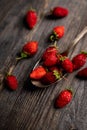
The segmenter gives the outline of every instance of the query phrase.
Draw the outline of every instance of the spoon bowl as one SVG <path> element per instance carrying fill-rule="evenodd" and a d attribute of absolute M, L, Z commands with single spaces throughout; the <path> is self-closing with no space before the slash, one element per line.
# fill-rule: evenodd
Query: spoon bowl
<path fill-rule="evenodd" d="M 62 53 L 66 53 L 69 58 L 72 53 L 72 51 L 81 38 L 87 33 L 87 25 L 77 36 L 72 43 L 67 49 L 65 52 Z M 64 77 L 69 73 L 63 73 L 62 77 L 54 82 L 54 83 L 47 85 L 42 84 L 40 81 L 35 80 L 31 79 L 31 83 L 35 86 L 41 88 L 45 88 L 50 86 L 62 80 L 63 78 L 64 80 Z M 33 71 L 37 66 L 41 65 L 41 59 L 39 59 L 36 63 L 34 67 L 33 66 Z"/>

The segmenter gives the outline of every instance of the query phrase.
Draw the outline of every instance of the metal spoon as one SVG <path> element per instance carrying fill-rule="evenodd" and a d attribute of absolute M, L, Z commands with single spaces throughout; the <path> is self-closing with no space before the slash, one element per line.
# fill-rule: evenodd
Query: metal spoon
<path fill-rule="evenodd" d="M 72 43 L 71 45 L 70 43 L 70 45 L 67 49 L 66 51 L 63 52 L 68 54 L 66 55 L 70 56 L 72 53 L 72 51 L 81 38 L 87 33 L 87 25 L 77 36 Z M 40 81 L 32 80 L 31 81 L 32 84 L 37 87 L 41 88 L 45 88 L 50 86 L 54 84 L 55 83 L 56 83 L 64 78 L 67 74 L 66 72 L 60 79 L 53 83 L 48 85 L 43 85 Z M 34 70 L 39 64 L 40 66 L 41 59 L 39 59 L 36 63 L 33 69 Z"/>

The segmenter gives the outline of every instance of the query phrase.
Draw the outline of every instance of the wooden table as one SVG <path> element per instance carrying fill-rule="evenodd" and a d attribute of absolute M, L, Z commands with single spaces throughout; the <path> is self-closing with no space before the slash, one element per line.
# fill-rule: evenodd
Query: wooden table
<path fill-rule="evenodd" d="M 35 40 L 39 42 L 39 49 L 36 55 L 31 58 L 21 61 L 15 66 L 13 73 L 18 78 L 19 86 L 16 91 L 9 91 L 6 87 L 3 82 L 0 85 L 0 130 L 87 130 L 87 80 L 81 80 L 77 79 L 75 75 L 76 75 L 77 71 L 67 76 L 67 80 L 64 79 L 50 87 L 42 89 L 36 88 L 30 83 L 29 79 L 29 75 L 34 65 L 39 58 L 42 54 L 43 50 L 52 43 L 47 40 L 54 26 L 59 25 L 65 25 L 65 34 L 63 38 L 58 42 L 58 44 L 60 51 L 64 51 L 70 45 L 77 35 L 87 24 L 87 0 L 13 0 L 15 1 L 9 0 L 1 0 L 0 3 L 0 73 L 4 75 L 8 70 L 10 66 L 14 64 L 16 55 L 21 50 L 23 46 L 26 42 L 31 40 Z M 66 88 L 69 85 L 74 91 L 74 96 L 71 102 L 67 106 L 62 109 L 56 109 L 54 106 L 54 101 L 60 91 Z M 36 26 L 32 31 L 26 28 L 23 22 L 24 17 L 27 11 L 31 6 L 37 10 L 38 16 L 38 22 Z M 52 7 L 57 6 L 63 6 L 69 9 L 69 15 L 62 19 L 52 19 L 47 17 L 47 13 Z M 72 57 L 77 54 L 82 50 L 87 51 L 87 35 L 85 35 L 76 46 L 73 50 Z"/>

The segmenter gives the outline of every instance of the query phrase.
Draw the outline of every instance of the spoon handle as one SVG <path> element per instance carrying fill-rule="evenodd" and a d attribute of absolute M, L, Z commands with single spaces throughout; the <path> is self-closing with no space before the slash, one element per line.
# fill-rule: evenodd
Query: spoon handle
<path fill-rule="evenodd" d="M 79 41 L 87 32 L 87 26 L 85 26 L 85 27 L 77 36 L 72 43 L 73 44 L 69 46 L 68 48 L 69 52 L 74 46 L 75 48 L 75 46 Z"/>

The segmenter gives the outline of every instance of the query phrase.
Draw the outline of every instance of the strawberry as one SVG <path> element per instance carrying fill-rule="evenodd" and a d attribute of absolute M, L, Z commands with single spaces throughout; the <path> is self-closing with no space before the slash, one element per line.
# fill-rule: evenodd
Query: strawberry
<path fill-rule="evenodd" d="M 57 26 L 53 28 L 53 33 L 50 37 L 50 40 L 53 41 L 59 40 L 59 39 L 63 37 L 65 29 L 64 26 Z"/>
<path fill-rule="evenodd" d="M 57 47 L 53 46 L 51 46 L 47 48 L 44 52 L 42 56 L 42 60 L 45 60 L 46 59 L 52 54 L 56 55 L 58 52 L 58 51 Z"/>
<path fill-rule="evenodd" d="M 61 73 L 56 70 L 55 70 L 51 72 L 47 72 L 41 79 L 41 83 L 45 85 L 48 85 L 53 83 L 59 79 L 61 78 Z"/>
<path fill-rule="evenodd" d="M 72 97 L 72 91 L 67 89 L 62 91 L 61 92 L 58 96 L 55 102 L 55 106 L 58 108 L 61 108 L 65 106 L 71 101 Z"/>
<path fill-rule="evenodd" d="M 18 88 L 18 82 L 15 76 L 11 75 L 8 75 L 6 78 L 6 84 L 10 89 L 15 90 Z"/>
<path fill-rule="evenodd" d="M 29 28 L 31 29 L 36 25 L 37 21 L 37 15 L 36 11 L 31 9 L 32 10 L 29 10 L 26 14 L 26 19 L 25 17 L 26 21 L 26 22 Z"/>
<path fill-rule="evenodd" d="M 68 57 L 63 57 L 61 58 L 62 64 L 61 62 L 62 67 L 64 70 L 65 71 L 69 73 L 73 72 L 73 65 L 71 61 Z"/>
<path fill-rule="evenodd" d="M 30 78 L 33 79 L 38 80 L 42 78 L 46 73 L 46 71 L 44 67 L 43 66 L 39 66 L 35 68 L 30 74 Z"/>
<path fill-rule="evenodd" d="M 87 79 L 87 68 L 85 68 L 81 70 L 77 73 L 77 77 L 85 79 Z"/>
<path fill-rule="evenodd" d="M 68 9 L 65 9 L 67 8 L 56 6 L 58 7 L 54 7 L 52 11 L 52 16 L 57 17 L 55 18 L 60 18 L 64 17 L 68 15 Z"/>
<path fill-rule="evenodd" d="M 35 54 L 36 54 L 36 53 L 38 49 L 38 42 L 34 41 L 29 41 L 31 42 L 27 42 L 23 47 L 21 54 L 21 56 L 16 58 L 18 60 L 25 58 L 26 58 Z"/>
<path fill-rule="evenodd" d="M 57 61 L 57 56 L 53 54 L 51 54 L 43 61 L 43 66 L 44 64 L 47 68 L 48 67 L 56 65 Z"/>
<path fill-rule="evenodd" d="M 80 68 L 86 63 L 87 53 L 86 52 L 82 52 L 82 53 L 75 56 L 72 60 L 73 66 L 74 66 L 74 70 L 76 70 Z"/>

